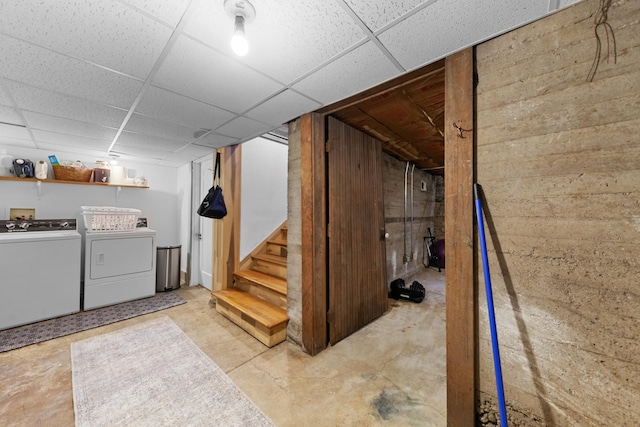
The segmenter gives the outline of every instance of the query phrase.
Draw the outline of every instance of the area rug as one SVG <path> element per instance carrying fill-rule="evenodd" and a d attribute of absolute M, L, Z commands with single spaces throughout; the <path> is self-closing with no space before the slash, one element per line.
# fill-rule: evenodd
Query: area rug
<path fill-rule="evenodd" d="M 98 426 L 274 426 L 271 422 L 216 364 L 193 343 L 173 321 L 164 316 L 137 325 L 72 343 L 71 350 L 73 393 L 76 427 Z"/>
<path fill-rule="evenodd" d="M 0 353 L 18 348 L 105 325 L 161 310 L 182 304 L 187 302 L 176 294 L 169 292 L 164 292 L 151 297 L 69 315 L 54 319 L 37 323 L 0 331 Z"/>

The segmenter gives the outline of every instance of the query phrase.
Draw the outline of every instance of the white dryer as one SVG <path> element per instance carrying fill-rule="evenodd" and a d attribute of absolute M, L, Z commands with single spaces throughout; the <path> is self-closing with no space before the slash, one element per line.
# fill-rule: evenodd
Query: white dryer
<path fill-rule="evenodd" d="M 83 309 L 88 310 L 155 295 L 156 263 L 156 234 L 154 230 L 143 227 L 128 231 L 100 232 L 84 231 L 83 296 Z"/>

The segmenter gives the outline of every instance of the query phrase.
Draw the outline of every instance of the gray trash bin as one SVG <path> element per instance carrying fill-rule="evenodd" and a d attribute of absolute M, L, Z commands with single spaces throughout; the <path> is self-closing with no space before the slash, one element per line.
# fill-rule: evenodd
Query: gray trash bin
<path fill-rule="evenodd" d="M 156 264 L 157 268 L 156 273 L 156 292 L 161 292 L 180 288 L 180 274 L 181 252 L 181 245 L 177 245 L 173 246 L 157 246 L 157 257 Z"/>

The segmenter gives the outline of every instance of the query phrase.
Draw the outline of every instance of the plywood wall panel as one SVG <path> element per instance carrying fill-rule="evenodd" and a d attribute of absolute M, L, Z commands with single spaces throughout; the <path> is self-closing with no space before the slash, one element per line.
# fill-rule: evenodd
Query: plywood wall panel
<path fill-rule="evenodd" d="M 486 228 L 507 401 L 512 407 L 511 415 L 526 425 L 633 426 L 640 417 L 640 343 L 638 278 L 640 274 L 640 74 L 640 4 L 629 1 L 614 1 L 608 15 L 618 45 L 618 64 L 602 62 L 592 83 L 586 80 L 595 49 L 593 15 L 601 2 L 587 0 L 477 47 L 477 176 L 486 196 Z M 495 385 L 484 291 L 480 285 L 478 400 L 495 400 Z M 481 268 L 476 279 L 483 285 Z"/>

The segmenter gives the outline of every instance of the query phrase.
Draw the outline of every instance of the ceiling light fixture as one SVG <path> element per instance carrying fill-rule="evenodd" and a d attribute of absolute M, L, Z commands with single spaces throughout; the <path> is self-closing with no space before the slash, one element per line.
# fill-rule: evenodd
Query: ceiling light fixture
<path fill-rule="evenodd" d="M 111 165 L 116 165 L 118 164 L 118 160 L 120 156 L 117 154 L 112 153 L 108 153 L 108 155 L 110 158 L 111 159 L 110 162 Z"/>
<path fill-rule="evenodd" d="M 231 41 L 231 47 L 234 53 L 240 56 L 245 56 L 248 52 L 249 48 L 249 44 L 245 36 L 245 24 L 252 22 L 256 14 L 254 6 L 247 0 L 224 0 L 224 8 L 228 15 L 234 19 L 234 32 Z"/>

